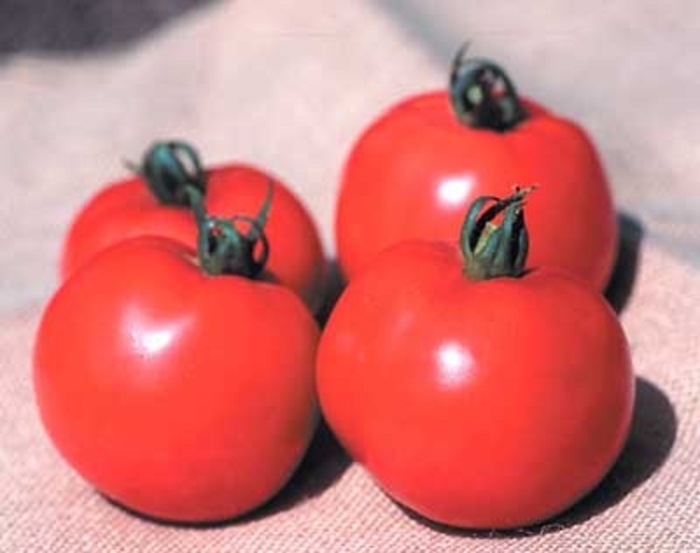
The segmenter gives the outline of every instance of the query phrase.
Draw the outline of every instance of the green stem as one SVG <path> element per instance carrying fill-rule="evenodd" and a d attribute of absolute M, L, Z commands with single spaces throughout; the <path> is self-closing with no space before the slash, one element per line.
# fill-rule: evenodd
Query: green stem
<path fill-rule="evenodd" d="M 515 86 L 503 69 L 490 60 L 475 58 L 467 58 L 466 53 L 468 44 L 464 44 L 458 51 L 453 60 L 450 76 L 449 91 L 453 111 L 462 123 L 473 128 L 481 128 L 501 132 L 509 131 L 528 117 L 527 113 L 519 99 Z"/>
<path fill-rule="evenodd" d="M 193 188 L 203 195 L 206 191 L 206 174 L 196 150 L 189 144 L 183 141 L 157 141 L 146 152 L 140 166 L 133 168 L 144 180 L 153 194 L 161 204 L 189 207 L 190 195 L 187 189 Z"/>
<path fill-rule="evenodd" d="M 469 209 L 461 231 L 460 243 L 464 260 L 463 272 L 469 279 L 480 280 L 501 277 L 519 277 L 524 273 L 529 244 L 523 209 L 525 199 L 535 188 L 516 188 L 512 195 L 504 199 L 488 196 L 477 198 Z M 493 221 L 500 216 L 502 222 L 498 225 Z"/>
<path fill-rule="evenodd" d="M 271 207 L 274 183 L 269 180 L 266 196 L 256 217 L 238 215 L 228 218 L 210 216 L 206 211 L 204 196 L 206 192 L 206 173 L 194 148 L 184 141 L 163 141 L 154 143 L 145 154 L 140 167 L 132 167 L 145 181 L 156 198 L 163 204 L 181 206 L 190 208 L 194 216 L 198 232 L 197 247 L 200 265 L 205 272 L 211 275 L 232 274 L 254 278 L 263 271 L 269 255 L 269 243 L 264 231 Z M 244 234 L 236 225 L 244 223 L 248 228 Z"/>
<path fill-rule="evenodd" d="M 201 195 L 190 192 L 192 207 L 198 227 L 198 254 L 201 267 L 210 275 L 230 274 L 254 278 L 263 271 L 269 256 L 269 243 L 264 230 L 271 206 L 274 182 L 270 181 L 265 199 L 257 215 L 253 217 L 238 215 L 228 218 L 213 217 L 206 214 Z M 244 223 L 250 227 L 244 234 L 237 227 L 236 223 Z"/>

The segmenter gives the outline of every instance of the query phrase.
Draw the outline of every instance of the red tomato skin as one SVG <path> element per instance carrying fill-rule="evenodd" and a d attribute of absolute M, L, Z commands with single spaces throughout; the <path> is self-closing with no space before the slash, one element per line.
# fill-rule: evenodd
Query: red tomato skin
<path fill-rule="evenodd" d="M 323 301 L 327 267 L 320 236 L 311 215 L 298 197 L 285 184 L 263 171 L 248 165 L 232 164 L 212 168 L 207 173 L 208 179 L 205 206 L 209 215 L 227 217 L 241 214 L 255 217 L 265 200 L 269 181 L 273 181 L 272 205 L 265 228 L 270 245 L 270 256 L 266 269 L 280 282 L 296 291 L 314 312 L 319 309 Z M 151 193 L 141 178 L 134 177 L 109 184 L 86 203 L 73 221 L 64 242 L 60 265 L 60 275 L 65 278 L 84 262 L 106 247 L 126 238 L 151 235 L 166 237 L 180 241 L 192 248 L 196 248 L 197 230 L 192 213 L 185 208 L 161 205 Z"/>
<path fill-rule="evenodd" d="M 596 486 L 617 459 L 630 429 L 634 395 L 634 379 L 625 336 L 610 307 L 581 280 L 556 270 L 535 270 L 522 277 L 469 282 L 461 273 L 461 257 L 456 247 L 444 243 L 406 242 L 383 253 L 345 289 L 326 326 L 317 353 L 317 385 L 322 412 L 341 442 L 392 498 L 429 519 L 444 524 L 475 529 L 512 528 L 540 522 L 559 514 Z"/>
<path fill-rule="evenodd" d="M 342 173 L 335 220 L 336 247 L 342 272 L 349 281 L 378 253 L 389 246 L 406 239 L 453 240 L 458 234 L 468 208 L 478 196 L 508 197 L 515 185 L 538 185 L 537 201 L 528 206 L 527 221 L 532 244 L 529 258 L 533 266 L 555 266 L 571 271 L 602 291 L 609 278 L 617 251 L 617 224 L 613 201 L 602 165 L 592 143 L 582 128 L 570 121 L 556 116 L 531 100 L 520 98 L 530 115 L 524 122 L 504 133 L 466 127 L 452 113 L 447 92 L 439 91 L 411 97 L 390 108 L 364 131 L 351 150 Z"/>
<path fill-rule="evenodd" d="M 314 378 L 314 362 L 319 329 L 299 297 L 282 286 L 231 276 L 206 276 L 192 262 L 188 248 L 168 239 L 147 237 L 128 240 L 100 252 L 68 278 L 47 306 L 37 333 L 34 356 L 34 385 L 41 419 L 55 446 L 73 468 L 104 495 L 133 510 L 158 519 L 182 522 L 210 522 L 233 518 L 249 511 L 271 498 L 289 479 L 309 445 L 318 417 Z"/>

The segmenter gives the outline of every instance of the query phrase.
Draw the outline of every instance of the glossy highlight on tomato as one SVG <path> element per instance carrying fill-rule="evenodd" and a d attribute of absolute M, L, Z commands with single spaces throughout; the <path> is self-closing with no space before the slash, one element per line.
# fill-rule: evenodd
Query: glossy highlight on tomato
<path fill-rule="evenodd" d="M 327 272 L 326 261 L 318 230 L 309 212 L 299 198 L 279 179 L 268 172 L 244 163 L 230 163 L 206 169 L 205 205 L 208 212 L 215 216 L 226 217 L 236 214 L 253 215 L 258 212 L 268 193 L 268 186 L 272 186 L 272 200 L 265 229 L 270 245 L 270 255 L 266 270 L 280 282 L 297 292 L 314 313 L 324 302 Z M 73 221 L 63 244 L 59 273 L 65 278 L 99 251 L 123 239 L 139 236 L 162 236 L 177 240 L 192 248 L 196 248 L 197 230 L 191 211 L 182 205 L 163 204 L 152 192 L 143 176 L 136 176 L 111 183 L 103 188 L 84 205 Z M 159 148 L 173 147 L 171 143 L 156 143 L 146 155 Z"/>
<path fill-rule="evenodd" d="M 473 208 L 462 233 L 461 248 L 448 241 L 406 241 L 381 252 L 344 290 L 322 334 L 317 361 L 317 385 L 323 415 L 346 449 L 393 499 L 431 520 L 448 525 L 475 529 L 514 528 L 547 520 L 570 507 L 599 483 L 620 454 L 630 429 L 634 395 L 634 379 L 626 337 L 615 315 L 604 299 L 583 281 L 557 268 L 524 269 L 528 242 L 522 217 L 523 191 L 495 206 L 512 210 L 499 228 L 474 216 Z M 491 198 L 481 198 L 473 207 L 480 208 Z M 534 207 L 541 197 L 540 192 L 527 208 Z"/>
<path fill-rule="evenodd" d="M 214 522 L 241 516 L 270 499 L 284 486 L 305 454 L 319 417 L 314 382 L 314 359 L 320 329 L 299 297 L 286 287 L 257 278 L 205 273 L 195 251 L 180 242 L 161 237 L 136 237 L 103 249 L 70 274 L 46 307 L 36 337 L 34 356 L 34 385 L 41 418 L 46 431 L 64 458 L 84 479 L 112 500 L 133 510 L 158 519 L 187 523 Z"/>
<path fill-rule="evenodd" d="M 342 174 L 335 218 L 336 246 L 340 266 L 347 280 L 352 280 L 379 252 L 406 239 L 455 240 L 468 206 L 480 196 L 504 197 L 514 185 L 538 185 L 538 199 L 529 210 L 528 221 L 532 242 L 530 266 L 556 266 L 574 273 L 602 291 L 609 279 L 617 251 L 617 221 L 610 188 L 595 146 L 579 124 L 557 115 L 531 99 L 519 96 L 503 71 L 489 61 L 463 59 L 461 52 L 455 60 L 450 89 L 419 94 L 402 100 L 385 111 L 364 130 L 349 152 Z"/>

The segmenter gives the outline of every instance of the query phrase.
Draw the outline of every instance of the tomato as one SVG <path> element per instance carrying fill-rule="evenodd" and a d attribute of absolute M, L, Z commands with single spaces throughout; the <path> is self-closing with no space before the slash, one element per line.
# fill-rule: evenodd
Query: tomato
<path fill-rule="evenodd" d="M 521 225 L 517 215 L 496 229 L 471 213 L 464 253 L 453 242 L 409 240 L 385 250 L 351 282 L 341 296 L 322 334 L 317 359 L 317 387 L 323 415 L 346 449 L 394 500 L 436 522 L 475 529 L 510 528 L 532 524 L 559 514 L 596 486 L 617 459 L 629 432 L 633 407 L 634 381 L 626 337 L 610 306 L 581 279 L 555 268 L 522 269 L 528 235 L 497 230 Z M 496 203 L 498 211 L 508 203 L 517 210 L 520 200 Z M 519 254 L 503 253 L 516 244 Z M 478 253 L 473 255 L 470 249 L 476 242 Z"/>
<path fill-rule="evenodd" d="M 196 245 L 197 228 L 191 214 L 182 204 L 186 202 L 176 198 L 169 198 L 167 189 L 158 197 L 148 188 L 159 185 L 153 173 L 171 170 L 170 181 L 200 179 L 199 188 L 204 192 L 206 209 L 210 214 L 225 217 L 235 213 L 252 215 L 258 212 L 266 196 L 270 182 L 273 188 L 271 205 L 265 229 L 271 245 L 267 269 L 277 280 L 295 290 L 305 301 L 312 311 L 317 312 L 324 300 L 326 263 L 319 233 L 309 212 L 289 187 L 267 172 L 249 165 L 234 163 L 209 168 L 205 174 L 179 175 L 176 167 L 150 167 L 157 163 L 164 164 L 185 163 L 183 152 L 199 163 L 196 153 L 188 146 L 175 142 L 155 143 L 146 154 L 141 176 L 121 180 L 107 185 L 88 201 L 73 221 L 63 245 L 60 272 L 64 278 L 97 252 L 125 238 L 146 235 L 164 236 L 181 241 L 191 247 Z M 202 171 L 201 167 L 195 166 L 195 173 Z M 176 182 L 168 185 L 175 186 L 184 184 Z"/>
<path fill-rule="evenodd" d="M 149 236 L 126 239 L 97 253 L 69 275 L 46 307 L 37 333 L 34 356 L 34 381 L 36 398 L 45 429 L 61 454 L 82 477 L 113 501 L 151 517 L 178 522 L 213 522 L 244 514 L 271 498 L 288 480 L 306 451 L 319 418 L 314 382 L 314 363 L 319 330 L 309 310 L 292 290 L 260 277 L 251 279 L 233 274 L 208 274 L 201 267 L 235 267 L 240 261 L 214 263 L 212 257 L 229 251 L 218 230 L 221 221 L 208 220 L 206 240 L 200 241 L 200 261 L 188 246 L 168 238 Z M 251 264 L 258 272 L 261 268 L 263 254 Z"/>
<path fill-rule="evenodd" d="M 480 195 L 506 196 L 513 185 L 535 183 L 539 186 L 538 200 L 528 213 L 533 246 L 529 257 L 533 266 L 556 266 L 573 272 L 602 290 L 609 278 L 617 251 L 617 222 L 611 194 L 599 156 L 584 130 L 576 123 L 556 115 L 534 101 L 518 96 L 513 85 L 500 68 L 484 60 L 464 60 L 461 51 L 454 64 L 450 91 L 440 90 L 412 96 L 391 107 L 367 127 L 350 150 L 342 173 L 335 217 L 336 246 L 340 267 L 347 280 L 352 280 L 378 252 L 403 240 L 417 238 L 451 240 L 457 234 L 468 206 Z"/>

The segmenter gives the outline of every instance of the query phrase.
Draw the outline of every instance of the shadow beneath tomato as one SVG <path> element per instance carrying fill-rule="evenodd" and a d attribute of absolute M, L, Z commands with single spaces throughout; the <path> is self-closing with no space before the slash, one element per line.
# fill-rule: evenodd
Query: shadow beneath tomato
<path fill-rule="evenodd" d="M 206 529 L 215 529 L 244 523 L 264 518 L 289 509 L 320 494 L 340 478 L 352 461 L 332 434 L 325 422 L 321 421 L 307 452 L 301 463 L 290 480 L 281 491 L 266 503 L 249 513 L 227 520 L 210 522 L 192 523 L 163 519 L 150 516 L 127 507 L 102 494 L 103 498 L 114 506 L 139 519 L 158 525 L 174 527 Z"/>
<path fill-rule="evenodd" d="M 289 509 L 322 493 L 341 477 L 351 464 L 350 458 L 330 430 L 326 423 L 322 420 L 306 455 L 294 475 L 285 487 L 273 498 L 267 503 L 249 514 L 239 518 L 235 522 L 244 522 L 261 519 Z"/>
<path fill-rule="evenodd" d="M 70 0 L 59 2 L 52 0 L 7 0 L 0 3 L 0 56 L 20 52 L 76 53 L 128 45 L 185 13 L 209 4 L 213 0 L 142 0 L 138 2 L 124 2 L 120 0 L 104 0 L 97 2 L 90 0 Z"/>
<path fill-rule="evenodd" d="M 569 526 L 581 523 L 617 504 L 630 492 L 642 484 L 662 466 L 670 454 L 676 439 L 678 423 L 674 407 L 664 392 L 654 384 L 639 376 L 636 381 L 636 395 L 631 432 L 626 445 L 619 459 L 598 487 L 561 517 L 558 522 L 565 526 Z"/>
<path fill-rule="evenodd" d="M 332 259 L 328 261 L 328 275 L 326 283 L 327 288 L 323 305 L 316 317 L 321 328 L 324 327 L 334 307 L 345 287 L 346 283 L 343 277 L 337 260 Z"/>
<path fill-rule="evenodd" d="M 640 248 L 644 234 L 644 230 L 640 221 L 628 214 L 618 213 L 619 236 L 618 253 L 611 277 L 605 292 L 605 297 L 618 314 L 622 312 L 632 294 L 638 270 Z"/>
<path fill-rule="evenodd" d="M 636 381 L 636 394 L 632 427 L 627 443 L 619 458 L 609 473 L 595 489 L 571 508 L 557 517 L 535 525 L 509 530 L 466 530 L 435 523 L 400 505 L 399 506 L 409 517 L 439 532 L 448 534 L 484 538 L 513 538 L 537 536 L 563 530 L 583 523 L 617 504 L 634 489 L 641 485 L 663 465 L 671 451 L 675 442 L 677 431 L 677 418 L 672 404 L 664 392 L 655 385 L 644 378 L 638 377 Z"/>
<path fill-rule="evenodd" d="M 639 254 L 644 236 L 644 227 L 638 219 L 627 213 L 618 213 L 617 218 L 619 231 L 617 256 L 609 282 L 604 293 L 605 297 L 609 303 L 618 314 L 622 312 L 627 304 L 633 292 L 639 268 Z M 345 288 L 346 284 L 340 270 L 337 260 L 329 260 L 329 268 L 328 289 L 326 299 L 322 308 L 317 316 L 317 320 L 322 328 L 326 324 L 335 304 Z"/>

